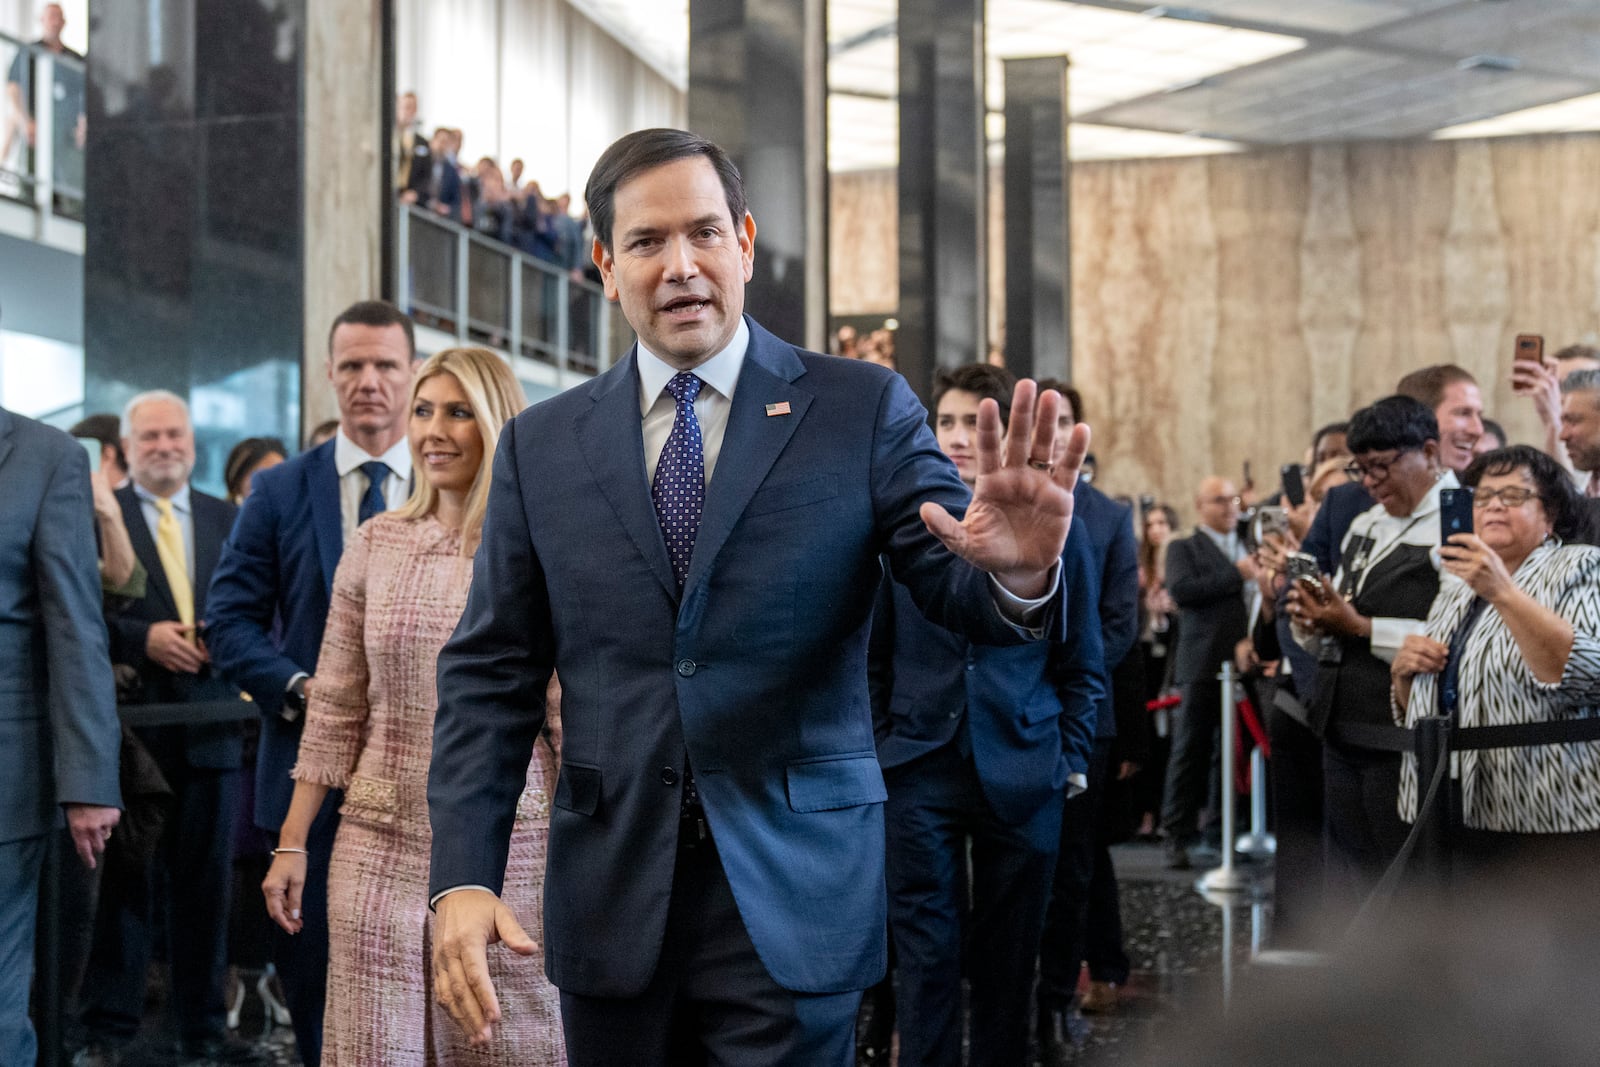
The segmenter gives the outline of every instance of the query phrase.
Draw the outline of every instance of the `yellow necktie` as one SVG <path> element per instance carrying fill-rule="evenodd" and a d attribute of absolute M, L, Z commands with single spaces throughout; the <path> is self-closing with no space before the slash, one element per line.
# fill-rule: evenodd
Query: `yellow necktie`
<path fill-rule="evenodd" d="M 157 529 L 157 551 L 182 622 L 186 627 L 194 624 L 194 602 L 191 582 L 188 573 L 186 555 L 182 533 L 170 500 L 155 497 L 154 503 L 159 513 Z"/>

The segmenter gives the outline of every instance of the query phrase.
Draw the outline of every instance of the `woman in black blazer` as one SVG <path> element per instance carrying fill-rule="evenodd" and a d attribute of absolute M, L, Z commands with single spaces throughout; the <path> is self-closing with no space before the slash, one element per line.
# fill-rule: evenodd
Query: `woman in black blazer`
<path fill-rule="evenodd" d="M 1457 486 L 1454 474 L 1440 466 L 1438 421 L 1424 403 L 1394 395 L 1357 412 L 1350 422 L 1351 478 L 1358 479 L 1378 503 L 1355 519 L 1342 542 L 1338 571 L 1315 591 L 1296 585 L 1287 598 L 1296 641 L 1319 657 L 1319 672 L 1308 724 L 1323 740 L 1328 902 L 1333 907 L 1355 908 L 1396 855 L 1408 832 L 1397 811 L 1401 753 L 1380 748 L 1373 727 L 1393 726 L 1389 708 L 1390 665 L 1408 635 L 1420 632 L 1438 590 L 1439 491 Z"/>

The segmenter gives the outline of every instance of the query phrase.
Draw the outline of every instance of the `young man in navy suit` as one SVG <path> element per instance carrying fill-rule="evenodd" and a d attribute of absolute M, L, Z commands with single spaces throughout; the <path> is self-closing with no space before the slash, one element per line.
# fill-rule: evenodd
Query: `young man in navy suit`
<path fill-rule="evenodd" d="M 1131 510 L 1082 479 L 1075 489 L 1075 517 L 1086 529 L 1099 586 L 1098 616 L 1109 683 L 1097 710 L 1093 751 L 1088 761 L 1087 789 L 1067 800 L 1063 810 L 1060 849 L 1040 951 L 1037 1019 L 1041 1056 L 1047 1067 L 1069 1060 L 1088 1032 L 1077 993 L 1080 966 L 1087 958 L 1091 972 L 1091 990 L 1098 991 L 1106 1011 L 1115 1003 L 1116 990 L 1128 980 L 1129 965 L 1122 943 L 1117 881 L 1106 841 L 1104 800 L 1109 779 L 1133 773 L 1123 755 L 1113 773 L 1113 752 L 1118 743 L 1119 723 L 1113 688 L 1131 681 L 1123 667 L 1138 638 L 1138 565 Z M 1060 433 L 1084 418 L 1081 395 L 1067 383 L 1042 382 L 1063 394 Z M 1140 721 L 1134 720 L 1122 752 L 1138 749 Z"/>
<path fill-rule="evenodd" d="M 868 625 L 883 556 L 929 617 L 984 643 L 1019 643 L 1065 633 L 1060 566 L 1088 431 L 1076 431 L 1061 463 L 1052 463 L 1058 396 L 1019 383 L 1004 448 L 996 404 L 979 411 L 978 484 L 971 495 L 928 431 L 925 412 L 903 380 L 881 367 L 798 350 L 742 315 L 756 232 L 737 171 L 719 147 L 679 130 L 646 130 L 626 136 L 601 155 L 585 193 L 596 233 L 593 249 L 609 298 L 619 301 L 639 343 L 607 373 L 518 415 L 501 433 L 484 533 L 464 618 L 439 658 L 438 707 L 430 782 L 435 995 L 476 1043 L 490 1042 L 498 1011 L 485 953 L 493 940 L 527 956 L 539 951 L 499 899 L 510 831 L 553 669 L 562 679 L 563 767 L 552 804 L 545 902 L 545 968 L 559 990 L 572 1067 L 710 1062 L 807 1067 L 851 1064 L 858 994 L 885 970 L 884 786 L 874 747 L 866 673 Z"/>
<path fill-rule="evenodd" d="M 215 665 L 256 701 L 263 719 L 256 773 L 256 825 L 277 832 L 287 812 L 307 695 L 313 685 L 335 571 L 348 537 L 364 519 L 405 502 L 411 482 L 411 458 L 405 435 L 414 349 L 412 321 L 391 304 L 365 300 L 349 307 L 336 318 L 330 331 L 327 371 L 340 411 L 339 431 L 334 438 L 275 468 L 258 473 L 215 574 L 209 599 L 207 639 Z M 275 936 L 274 957 L 284 987 L 302 1062 L 309 1067 L 319 1063 L 327 964 L 326 875 L 343 795 L 336 791 L 327 798 L 306 842 L 296 843 L 309 850 L 304 897 L 305 928 L 296 937 Z"/>
<path fill-rule="evenodd" d="M 1058 852 L 1064 796 L 1084 790 L 1098 707 L 1108 692 L 1097 604 L 1099 590 L 1088 531 L 1076 516 L 1063 559 L 1063 584 L 1071 622 L 1062 640 L 997 647 L 967 640 L 925 619 L 905 587 L 885 576 L 873 618 L 869 667 L 879 759 L 885 773 L 890 931 L 895 946 L 901 1067 L 958 1066 L 962 1061 L 962 977 L 970 981 L 970 1062 L 974 1067 L 1022 1064 L 1027 1058 L 1029 994 Z M 969 485 L 977 481 L 977 415 L 980 402 L 991 398 L 1007 415 L 1015 380 L 1002 368 L 975 363 L 939 374 L 934 387 L 935 439 Z M 971 901 L 965 906 L 969 842 L 971 861 Z"/>

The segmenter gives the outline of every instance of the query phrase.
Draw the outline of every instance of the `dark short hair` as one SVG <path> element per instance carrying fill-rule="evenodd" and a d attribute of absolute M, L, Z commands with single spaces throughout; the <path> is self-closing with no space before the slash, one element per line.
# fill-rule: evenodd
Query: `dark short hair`
<path fill-rule="evenodd" d="M 1562 361 L 1574 359 L 1582 359 L 1600 362 L 1600 348 L 1591 345 L 1578 343 L 1569 345 L 1555 352 L 1552 357 L 1555 361 Z"/>
<path fill-rule="evenodd" d="M 656 128 L 637 131 L 619 139 L 606 149 L 591 171 L 585 191 L 585 196 L 595 236 L 608 251 L 612 247 L 615 193 L 620 186 L 644 171 L 681 159 L 704 155 L 721 180 L 732 223 L 738 227 L 747 212 L 747 203 L 739 171 L 723 149 L 711 141 L 684 130 Z"/>
<path fill-rule="evenodd" d="M 1314 432 L 1311 444 L 1313 456 L 1314 456 L 1324 438 L 1334 434 L 1344 434 L 1348 437 L 1350 423 L 1343 421 L 1326 424 Z"/>
<path fill-rule="evenodd" d="M 1002 425 L 1009 419 L 1012 396 L 1016 380 L 1014 375 L 1004 368 L 985 363 L 975 363 L 953 368 L 940 369 L 935 376 L 932 395 L 932 407 L 935 414 L 944 395 L 952 390 L 960 390 L 975 394 L 981 399 L 994 399 L 999 406 Z"/>
<path fill-rule="evenodd" d="M 1377 451 L 1419 449 L 1428 441 L 1438 441 L 1439 433 L 1437 420 L 1431 407 L 1411 396 L 1397 395 L 1384 398 L 1356 412 L 1350 420 L 1346 443 L 1354 455 Z"/>
<path fill-rule="evenodd" d="M 1481 419 L 1483 430 L 1483 435 L 1493 437 L 1502 447 L 1511 443 L 1502 425 L 1498 421 L 1485 417 Z"/>
<path fill-rule="evenodd" d="M 71 436 L 96 440 L 103 446 L 113 447 L 117 464 L 126 471 L 128 465 L 126 456 L 121 444 L 121 430 L 119 415 L 101 413 L 88 416 L 73 425 L 68 432 Z"/>
<path fill-rule="evenodd" d="M 334 320 L 328 334 L 328 349 L 331 357 L 334 334 L 341 325 L 357 325 L 381 328 L 391 326 L 400 326 L 405 335 L 410 359 L 416 359 L 415 331 L 412 319 L 393 304 L 379 300 L 367 300 L 354 303 L 341 312 Z"/>
<path fill-rule="evenodd" d="M 1462 484 L 1476 488 L 1485 475 L 1502 476 L 1526 469 L 1556 535 L 1568 542 L 1596 543 L 1594 520 L 1572 481 L 1570 473 L 1546 453 L 1527 445 L 1510 445 L 1477 456 L 1461 475 Z"/>
<path fill-rule="evenodd" d="M 291 454 L 282 441 L 272 437 L 252 437 L 239 441 L 230 452 L 224 466 L 224 482 L 229 499 L 237 498 L 245 475 L 268 455 L 275 453 L 287 459 Z"/>
<path fill-rule="evenodd" d="M 1475 377 L 1465 369 L 1453 364 L 1440 364 L 1423 368 L 1405 375 L 1398 383 L 1396 389 L 1397 394 L 1414 398 L 1427 406 L 1430 411 L 1437 409 L 1442 402 L 1446 391 L 1452 385 L 1460 383 L 1477 384 Z"/>
<path fill-rule="evenodd" d="M 1041 393 L 1048 389 L 1052 389 L 1059 393 L 1072 408 L 1074 422 L 1086 422 L 1087 418 L 1085 413 L 1081 395 L 1075 387 L 1068 383 L 1059 379 L 1046 378 L 1038 380 L 1037 385 Z"/>

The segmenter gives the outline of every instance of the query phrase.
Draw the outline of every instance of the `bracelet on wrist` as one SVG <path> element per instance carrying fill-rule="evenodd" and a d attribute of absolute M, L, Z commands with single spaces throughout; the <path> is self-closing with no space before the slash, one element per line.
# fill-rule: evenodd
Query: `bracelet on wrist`
<path fill-rule="evenodd" d="M 279 847 L 271 850 L 271 855 L 275 857 L 281 854 L 287 854 L 308 855 L 308 851 L 304 848 L 284 847 Z"/>

